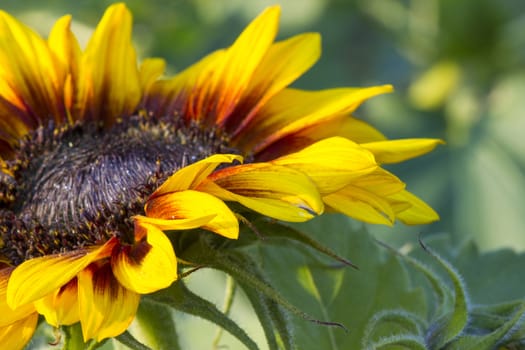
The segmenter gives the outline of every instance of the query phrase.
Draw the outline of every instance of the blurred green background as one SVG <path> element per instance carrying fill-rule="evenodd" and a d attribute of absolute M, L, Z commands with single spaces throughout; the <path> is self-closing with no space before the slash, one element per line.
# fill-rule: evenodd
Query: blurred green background
<path fill-rule="evenodd" d="M 456 243 L 473 238 L 483 250 L 508 247 L 521 251 L 525 249 L 525 42 L 525 2 L 518 0 L 297 0 L 280 1 L 254 0 L 166 0 L 144 1 L 125 1 L 134 14 L 134 40 L 141 57 L 162 57 L 169 63 L 169 73 L 177 72 L 211 51 L 229 45 L 248 22 L 265 7 L 274 3 L 282 3 L 280 39 L 308 31 L 321 32 L 323 39 L 323 54 L 319 62 L 293 85 L 300 88 L 317 89 L 344 86 L 363 86 L 390 83 L 397 89 L 394 94 L 378 97 L 364 104 L 355 114 L 375 126 L 391 138 L 436 137 L 448 142 L 429 155 L 388 168 L 407 182 L 409 190 L 419 195 L 439 212 L 441 220 L 433 225 L 413 227 L 398 224 L 393 228 L 366 225 L 368 231 L 383 240 L 399 246 L 407 242 L 414 243 L 417 233 L 434 234 L 448 232 Z M 0 6 L 45 35 L 58 17 L 68 13 L 74 16 L 74 32 L 85 42 L 105 9 L 112 1 L 65 0 L 29 1 L 4 0 Z M 205 285 L 213 284 L 220 290 L 225 283 L 224 276 L 204 271 L 195 275 L 196 284 Z M 216 329 L 185 315 L 179 315 L 186 329 L 196 328 L 213 335 Z M 242 322 L 254 317 L 241 299 L 240 308 Z M 242 324 L 255 333 L 259 332 L 257 321 Z M 221 297 L 208 290 L 210 300 L 221 303 Z M 348 227 L 347 218 L 340 217 L 341 227 Z M 350 222 L 355 228 L 361 224 Z"/>
<path fill-rule="evenodd" d="M 323 54 L 321 60 L 294 86 L 311 89 L 391 83 L 397 88 L 394 94 L 378 97 L 368 102 L 356 112 L 357 116 L 367 120 L 390 137 L 440 137 L 448 143 L 429 155 L 390 168 L 408 183 L 408 188 L 429 202 L 441 214 L 441 221 L 431 226 L 413 227 L 398 225 L 393 229 L 374 226 L 368 229 L 383 239 L 399 244 L 420 232 L 450 232 L 457 241 L 473 237 L 485 249 L 505 246 L 523 250 L 525 246 L 525 183 L 524 178 L 525 150 L 525 4 L 522 0 L 290 0 L 282 2 L 281 38 L 307 31 L 321 32 L 323 39 Z M 141 57 L 159 56 L 166 59 L 171 73 L 182 69 L 210 51 L 229 45 L 243 28 L 262 8 L 276 2 L 261 0 L 174 0 L 139 1 L 131 0 L 126 2 L 135 15 L 134 38 Z M 65 0 L 23 1 L 2 1 L 2 6 L 45 35 L 56 18 L 67 13 L 74 15 L 74 30 L 84 42 L 110 1 Z"/>

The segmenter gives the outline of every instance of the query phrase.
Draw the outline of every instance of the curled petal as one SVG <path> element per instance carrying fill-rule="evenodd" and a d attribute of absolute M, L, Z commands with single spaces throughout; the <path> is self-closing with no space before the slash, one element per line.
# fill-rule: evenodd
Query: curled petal
<path fill-rule="evenodd" d="M 169 240 L 161 230 L 154 226 L 149 224 L 136 222 L 135 225 L 136 236 L 144 236 L 144 238 L 133 245 L 122 247 L 116 247 L 117 251 L 112 254 L 111 263 L 113 273 L 121 285 L 128 289 L 140 294 L 150 293 L 167 287 L 177 279 L 177 265 L 175 255 L 171 244 Z"/>
<path fill-rule="evenodd" d="M 17 308 L 23 305 L 37 300 L 55 291 L 73 279 L 77 273 L 94 261 L 110 255 L 112 247 L 116 244 L 116 240 L 112 239 L 104 245 L 97 248 L 78 250 L 63 254 L 58 254 L 45 256 L 28 260 L 15 268 L 9 280 L 7 288 L 7 302 L 10 307 Z"/>
<path fill-rule="evenodd" d="M 197 187 L 198 190 L 213 194 L 225 200 L 238 202 L 251 209 L 271 217 L 288 221 L 305 221 L 322 212 L 324 208 L 317 187 L 304 173 L 287 167 L 266 163 L 256 163 L 230 167 L 219 170 L 210 175 L 207 180 Z"/>
<path fill-rule="evenodd" d="M 333 209 L 348 216 L 364 222 L 376 224 L 382 224 L 392 226 L 395 220 L 395 214 L 388 200 L 374 193 L 355 186 L 350 185 L 337 192 L 329 194 L 323 197 L 324 202 Z"/>
<path fill-rule="evenodd" d="M 173 220 L 176 225 L 177 220 L 182 219 L 207 218 L 211 215 L 215 216 L 201 227 L 226 237 L 234 239 L 238 238 L 239 227 L 238 220 L 225 203 L 216 197 L 210 194 L 192 190 L 185 190 L 187 191 L 174 192 L 162 195 L 149 200 L 146 205 L 145 210 L 148 217 Z"/>
<path fill-rule="evenodd" d="M 288 167 L 298 170 L 308 175 L 308 177 L 314 181 L 321 194 L 327 194 L 338 190 L 346 186 L 353 180 L 367 174 L 372 172 L 378 168 L 372 153 L 362 148 L 355 143 L 347 139 L 340 137 L 332 137 L 318 142 L 298 152 L 287 155 L 271 161 L 271 163 Z"/>
<path fill-rule="evenodd" d="M 401 139 L 399 140 L 389 140 L 374 142 L 359 144 L 364 148 L 372 152 L 375 156 L 378 163 L 385 163 L 385 164 L 401 162 L 427 153 L 431 151 L 439 144 L 445 143 L 439 139 Z"/>
<path fill-rule="evenodd" d="M 178 170 L 176 173 L 171 176 L 151 195 L 150 199 L 154 198 L 159 195 L 171 192 L 181 191 L 194 188 L 204 179 L 216 169 L 221 163 L 231 163 L 235 161 L 241 162 L 243 160 L 242 156 L 230 154 L 215 154 Z"/>
<path fill-rule="evenodd" d="M 154 226 L 161 230 L 165 231 L 170 230 L 187 230 L 202 227 L 212 220 L 216 215 L 214 214 L 210 214 L 200 217 L 191 218 L 183 219 L 162 219 L 151 217 L 139 215 L 133 217 L 140 225 L 145 224 L 149 224 Z"/>
<path fill-rule="evenodd" d="M 416 196 L 405 190 L 388 197 L 396 213 L 396 217 L 404 223 L 407 224 L 412 225 L 427 224 L 439 220 L 439 216 L 431 207 Z"/>
<path fill-rule="evenodd" d="M 137 311 L 140 295 L 121 286 L 115 277 L 113 276 L 110 264 L 104 264 L 100 266 L 92 265 L 82 271 L 78 274 L 78 295 L 80 319 L 84 340 L 94 339 L 100 341 L 106 338 L 114 337 L 124 332 L 132 321 Z"/>
<path fill-rule="evenodd" d="M 38 317 L 38 313 L 33 313 L 27 317 L 19 320 L 6 326 L 0 326 L 0 344 L 2 344 L 2 348 L 12 350 L 21 350 L 29 341 L 31 339 L 36 328 Z"/>
<path fill-rule="evenodd" d="M 397 212 L 402 208 L 393 206 L 390 197 L 404 191 L 405 184 L 395 176 L 384 169 L 378 168 L 373 172 L 357 179 L 348 186 L 336 192 L 324 196 L 323 199 L 326 204 L 337 211 L 354 218 L 369 223 L 382 224 L 390 226 L 394 223 Z"/>
<path fill-rule="evenodd" d="M 44 315 L 47 323 L 55 327 L 58 327 L 62 325 L 70 325 L 79 321 L 78 291 L 77 286 L 77 279 L 75 278 L 56 291 L 39 300 L 34 303 L 38 313 Z"/>

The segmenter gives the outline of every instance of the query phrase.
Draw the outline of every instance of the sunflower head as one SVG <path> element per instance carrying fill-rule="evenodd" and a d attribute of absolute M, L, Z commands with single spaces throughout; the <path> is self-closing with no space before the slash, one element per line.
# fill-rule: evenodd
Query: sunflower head
<path fill-rule="evenodd" d="M 284 222 L 303 222 L 329 211 L 336 211 L 365 222 L 392 225 L 397 219 L 412 225 L 437 220 L 438 216 L 428 205 L 406 190 L 403 182 L 380 165 L 402 161 L 429 152 L 441 141 L 429 139 L 387 140 L 379 131 L 350 115 L 364 100 L 392 90 L 390 85 L 362 88 L 339 88 L 317 91 L 298 90 L 288 86 L 314 64 L 321 52 L 318 34 L 302 34 L 276 43 L 280 7 L 269 7 L 247 27 L 230 47 L 214 52 L 173 77 L 163 77 L 164 61 L 148 58 L 137 67 L 135 50 L 131 42 L 131 15 L 123 3 L 109 6 L 85 48 L 81 48 L 70 29 L 71 16 L 59 18 L 46 40 L 7 13 L 0 12 L 0 174 L 0 309 L 7 316 L 0 323 L 0 339 L 18 349 L 32 336 L 39 313 L 54 327 L 80 324 L 84 341 L 115 337 L 124 332 L 135 316 L 141 295 L 157 292 L 157 300 L 186 311 L 180 297 L 201 300 L 186 290 L 179 274 L 184 270 L 174 254 L 182 256 L 185 266 L 209 266 L 225 271 L 244 283 L 243 288 L 260 289 L 262 276 L 250 258 L 237 249 L 246 239 L 236 240 L 242 227 L 258 232 L 257 224 L 268 229 L 268 219 Z M 274 291 L 265 288 L 264 302 L 276 302 Z M 326 252 L 310 239 L 294 238 Z M 25 336 L 20 339 L 13 335 L 22 330 Z M 161 293 L 167 288 L 174 292 L 168 296 Z"/>

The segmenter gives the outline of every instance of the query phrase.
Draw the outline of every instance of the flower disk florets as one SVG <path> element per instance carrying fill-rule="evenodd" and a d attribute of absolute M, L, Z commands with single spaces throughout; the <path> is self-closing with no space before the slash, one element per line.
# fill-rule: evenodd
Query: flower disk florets
<path fill-rule="evenodd" d="M 56 127 L 52 125 L 38 128 L 21 142 L 14 159 L 7 162 L 7 168 L 13 176 L 0 178 L 0 187 L 5 189 L 5 199 L 0 212 L 0 227 L 4 244 L 0 252 L 14 264 L 18 264 L 30 258 L 54 253 L 65 252 L 84 247 L 103 243 L 113 236 L 119 237 L 123 242 L 133 243 L 133 216 L 143 214 L 143 207 L 148 196 L 176 170 L 216 153 L 236 152 L 227 147 L 227 139 L 216 130 L 204 129 L 198 125 L 186 126 L 175 118 L 158 118 L 137 115 L 121 120 L 108 128 L 98 123 L 80 122 L 72 126 Z"/>

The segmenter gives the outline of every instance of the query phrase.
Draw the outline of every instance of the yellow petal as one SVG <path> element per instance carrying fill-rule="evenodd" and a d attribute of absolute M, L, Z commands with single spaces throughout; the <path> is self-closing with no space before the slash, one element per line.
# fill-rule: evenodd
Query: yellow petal
<path fill-rule="evenodd" d="M 76 116 L 71 114 L 72 109 L 75 103 L 76 86 L 78 85 L 81 50 L 76 38 L 70 30 L 71 20 L 71 16 L 68 15 L 61 18 L 54 25 L 49 35 L 48 42 L 50 49 L 55 55 L 63 70 L 67 73 L 67 77 L 63 87 L 63 95 L 65 108 L 65 112 L 69 122 L 73 123 Z"/>
<path fill-rule="evenodd" d="M 101 119 L 111 122 L 116 118 L 133 113 L 141 98 L 141 89 L 139 83 L 136 54 L 131 42 L 132 18 L 130 13 L 124 4 L 120 3 L 108 7 L 89 42 L 83 55 L 80 70 L 81 79 L 78 92 L 79 113 L 86 114 L 86 118 Z"/>
<path fill-rule="evenodd" d="M 379 196 L 371 192 L 355 186 L 350 185 L 337 192 L 329 194 L 323 197 L 324 202 L 333 209 L 346 215 L 364 222 L 376 224 L 382 224 L 392 226 L 395 219 L 395 214 L 389 203 L 386 199 Z"/>
<path fill-rule="evenodd" d="M 316 186 L 304 173 L 290 168 L 268 163 L 256 163 L 230 167 L 219 170 L 210 175 L 207 180 L 197 187 L 198 190 L 210 193 L 225 200 L 238 202 L 251 209 L 271 217 L 288 221 L 304 221 L 310 219 L 315 215 L 323 213 L 323 204 Z"/>
<path fill-rule="evenodd" d="M 143 91 L 143 95 L 148 95 L 151 87 L 155 82 L 164 72 L 166 64 L 163 59 L 154 58 L 144 59 L 139 69 L 139 77 L 140 85 Z"/>
<path fill-rule="evenodd" d="M 73 251 L 68 253 L 45 256 L 28 260 L 15 268 L 9 280 L 7 290 L 7 303 L 13 308 L 35 301 L 55 291 L 67 283 L 75 277 L 77 273 L 94 261 L 110 254 L 116 240 L 112 239 L 103 246 L 96 249 L 88 249 Z"/>
<path fill-rule="evenodd" d="M 253 74 L 274 40 L 277 33 L 280 10 L 280 6 L 273 6 L 268 8 L 249 24 L 229 49 L 216 69 L 216 74 L 211 78 L 210 82 L 211 100 L 209 105 L 214 105 L 216 114 L 215 120 L 218 125 L 227 117 L 235 107 L 237 102 L 250 83 Z"/>
<path fill-rule="evenodd" d="M 80 319 L 82 330 L 84 340 L 95 339 L 98 341 L 108 338 L 117 336 L 124 332 L 132 321 L 136 313 L 140 299 L 140 295 L 121 286 L 115 278 L 112 273 L 110 264 L 104 264 L 101 266 L 92 266 L 81 271 L 78 275 L 78 288 Z"/>
<path fill-rule="evenodd" d="M 38 119 L 54 118 L 58 121 L 63 121 L 64 115 L 62 95 L 62 87 L 67 73 L 60 68 L 59 62 L 54 54 L 49 48 L 47 42 L 30 29 L 5 12 L 0 11 L 0 31 L 2 35 L 0 39 L 0 97 L 1 104 L 9 104 L 24 112 L 26 124 L 35 127 L 40 124 Z M 7 105 L 4 109 L 10 109 Z"/>
<path fill-rule="evenodd" d="M 395 194 L 404 190 L 406 185 L 401 180 L 391 173 L 381 168 L 378 168 L 373 172 L 364 176 L 359 178 L 352 182 L 353 185 L 374 193 L 380 196 L 385 197 Z"/>
<path fill-rule="evenodd" d="M 232 130 L 229 134 L 242 137 L 242 130 L 252 119 L 261 106 L 265 103 L 273 96 L 294 81 L 313 65 L 319 58 L 321 51 L 321 42 L 320 35 L 316 33 L 305 33 L 280 42 L 275 43 L 271 46 L 255 71 L 249 84 L 232 116 L 229 117 L 226 126 L 227 130 Z"/>
<path fill-rule="evenodd" d="M 259 152 L 272 143 L 288 135 L 299 132 L 304 129 L 316 125 L 321 128 L 325 122 L 337 115 L 351 113 L 364 101 L 374 96 L 393 91 L 390 85 L 365 88 L 341 88 L 316 91 L 308 91 L 293 89 L 287 89 L 283 90 L 268 101 L 248 128 L 243 131 L 249 137 L 240 142 L 243 149 L 248 148 Z"/>
<path fill-rule="evenodd" d="M 11 308 L 7 303 L 7 299 L 6 297 L 8 281 L 10 276 L 13 270 L 12 266 L 8 268 L 4 268 L 0 270 L 0 309 L 2 313 L 2 317 L 0 317 L 0 327 L 4 327 L 26 317 L 36 311 L 32 303 L 26 304 L 14 309 Z"/>
<path fill-rule="evenodd" d="M 378 163 L 385 163 L 385 164 L 401 162 L 427 153 L 431 151 L 439 144 L 445 143 L 439 139 L 401 139 L 399 140 L 390 140 L 366 143 L 361 144 L 362 147 L 372 152 L 375 156 Z"/>
<path fill-rule="evenodd" d="M 145 232 L 136 232 L 137 236 L 145 235 L 145 240 L 139 241 L 132 245 L 122 247 L 117 253 L 112 255 L 111 262 L 113 273 L 121 285 L 128 289 L 140 294 L 150 293 L 167 287 L 173 283 L 177 278 L 177 265 L 175 255 L 171 244 L 169 240 L 162 231 L 152 225 L 144 223 L 135 223 L 135 231 L 147 231 Z"/>
<path fill-rule="evenodd" d="M 204 216 L 187 219 L 178 219 L 174 220 L 166 219 L 160 219 L 147 216 L 139 215 L 134 216 L 133 219 L 141 224 L 149 224 L 154 226 L 163 231 L 182 230 L 190 230 L 196 228 L 201 227 L 207 224 L 212 219 L 216 216 L 214 214 Z"/>
<path fill-rule="evenodd" d="M 146 110 L 155 110 L 158 115 L 171 115 L 176 112 L 180 115 L 184 115 L 185 119 L 190 120 L 200 120 L 203 116 L 205 109 L 203 105 L 208 92 L 209 86 L 205 84 L 209 83 L 209 77 L 213 75 L 216 65 L 221 62 L 225 54 L 225 50 L 219 50 L 207 55 L 207 56 L 170 79 L 156 81 L 152 84 L 148 94 L 145 97 L 144 105 Z"/>
<path fill-rule="evenodd" d="M 192 190 L 185 190 L 187 191 L 174 192 L 162 195 L 149 200 L 145 207 L 146 215 L 150 217 L 176 221 L 180 219 L 206 218 L 213 214 L 215 216 L 201 227 L 205 229 L 212 231 L 228 238 L 237 239 L 239 228 L 238 221 L 235 216 L 223 201 L 209 194 Z"/>
<path fill-rule="evenodd" d="M 71 325 L 79 321 L 78 291 L 76 277 L 68 283 L 54 292 L 41 299 L 34 302 L 34 304 L 39 314 L 44 315 L 47 323 L 55 327 L 58 327 L 62 325 Z"/>
<path fill-rule="evenodd" d="M 242 156 L 230 154 L 216 154 L 180 169 L 166 180 L 149 198 L 153 198 L 159 195 L 171 192 L 186 190 L 193 188 L 217 168 L 221 163 L 231 163 L 234 161 L 242 161 Z"/>
<path fill-rule="evenodd" d="M 29 316 L 9 325 L 0 327 L 0 343 L 3 349 L 16 350 L 22 350 L 32 337 L 36 327 L 38 318 L 38 313 L 34 313 Z"/>
<path fill-rule="evenodd" d="M 202 217 L 198 217 L 186 219 L 178 219 L 174 220 L 166 219 L 162 219 L 150 217 L 139 215 L 132 217 L 140 224 L 149 224 L 154 226 L 161 230 L 165 231 L 174 230 L 187 230 L 202 227 L 209 222 L 215 217 L 215 214 L 211 214 Z"/>
<path fill-rule="evenodd" d="M 389 200 L 393 202 L 393 206 L 397 202 L 405 203 L 411 205 L 406 209 L 406 207 L 401 207 L 399 212 L 396 212 L 396 217 L 404 223 L 411 225 L 427 224 L 439 220 L 439 216 L 430 206 L 413 194 L 405 190 L 389 197 Z"/>
<path fill-rule="evenodd" d="M 159 108 L 165 114 L 170 114 L 175 110 L 183 115 L 188 119 L 200 120 L 205 119 L 208 124 L 220 124 L 228 118 L 248 89 L 257 68 L 270 47 L 277 32 L 279 12 L 279 6 L 269 8 L 248 25 L 231 47 L 224 50 L 218 50 L 185 70 L 172 79 L 155 83 L 152 87 L 152 97 L 147 100 L 146 104 L 147 108 Z M 167 93 L 169 97 L 161 97 Z"/>
<path fill-rule="evenodd" d="M 355 143 L 347 139 L 340 137 L 333 137 L 318 142 L 298 152 L 287 155 L 271 161 L 271 163 L 288 167 L 298 170 L 308 175 L 309 178 L 313 180 L 322 195 L 337 191 L 349 184 L 352 180 L 372 172 L 378 167 L 371 152 L 364 149 Z"/>

